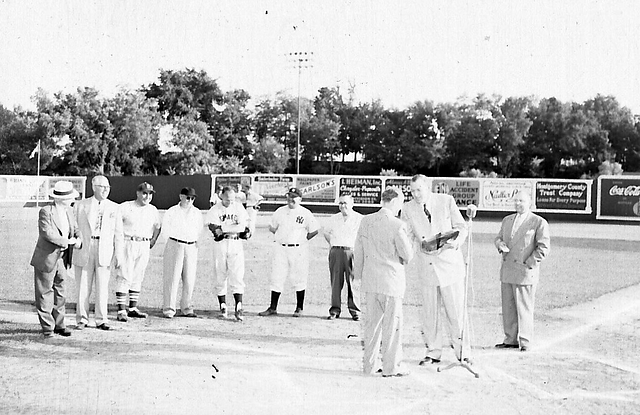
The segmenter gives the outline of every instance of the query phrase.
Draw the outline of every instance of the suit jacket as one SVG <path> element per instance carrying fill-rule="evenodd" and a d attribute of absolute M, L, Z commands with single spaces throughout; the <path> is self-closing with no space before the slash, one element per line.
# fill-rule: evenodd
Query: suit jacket
<path fill-rule="evenodd" d="M 99 266 L 110 266 L 115 254 L 117 262 L 122 264 L 123 247 L 124 243 L 123 228 L 120 210 L 115 202 L 108 200 L 103 200 L 104 206 L 98 252 L 98 262 Z M 83 240 L 82 248 L 74 252 L 72 263 L 77 266 L 82 267 L 86 266 L 88 262 L 90 250 L 93 225 L 90 223 L 91 213 L 94 197 L 92 197 L 76 202 L 74 210 Z"/>
<path fill-rule="evenodd" d="M 362 280 L 361 287 L 362 292 L 376 293 L 394 297 L 404 297 L 406 283 L 404 265 L 412 259 L 413 252 L 406 228 L 406 224 L 399 219 L 393 216 L 390 210 L 383 208 L 377 212 L 363 217 L 356 238 L 354 253 L 354 277 Z"/>
<path fill-rule="evenodd" d="M 428 202 L 431 218 L 431 223 L 424 211 L 423 205 L 414 200 L 405 203 L 402 209 L 401 217 L 408 224 L 410 236 L 417 254 L 415 259 L 417 263 L 412 266 L 424 279 L 425 284 L 433 286 L 447 286 L 464 280 L 465 272 L 465 264 L 461 249 L 452 249 L 448 248 L 442 249 L 439 253 L 427 254 L 420 251 L 420 244 L 423 239 L 427 239 L 439 233 L 454 229 L 460 231 L 454 243 L 460 247 L 468 235 L 467 226 L 453 197 L 447 194 L 440 194 L 432 193 Z"/>
<path fill-rule="evenodd" d="M 502 254 L 502 264 L 500 274 L 501 282 L 522 285 L 537 284 L 539 277 L 539 264 L 548 254 L 550 250 L 550 235 L 547 221 L 534 213 L 530 212 L 511 238 L 511 234 L 516 214 L 509 215 L 503 219 L 499 233 L 495 240 L 496 248 L 503 241 L 511 251 Z"/>
<path fill-rule="evenodd" d="M 61 230 L 58 215 L 55 213 L 53 205 L 49 205 L 42 208 L 39 212 L 39 219 L 38 224 L 39 234 L 35 249 L 30 264 L 36 269 L 41 272 L 52 272 L 55 268 L 58 261 L 62 256 L 64 251 L 69 247 L 69 237 L 81 238 L 81 234 L 78 229 L 77 223 L 71 209 L 66 209 L 67 216 L 69 223 L 69 233 L 64 236 Z"/>

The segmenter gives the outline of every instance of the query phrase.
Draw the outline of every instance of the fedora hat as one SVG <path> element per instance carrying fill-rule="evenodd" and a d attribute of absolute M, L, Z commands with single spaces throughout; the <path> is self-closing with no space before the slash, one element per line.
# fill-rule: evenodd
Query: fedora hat
<path fill-rule="evenodd" d="M 63 180 L 61 181 L 57 181 L 52 189 L 50 189 L 49 196 L 54 199 L 76 199 L 80 194 L 75 190 L 72 182 Z"/>

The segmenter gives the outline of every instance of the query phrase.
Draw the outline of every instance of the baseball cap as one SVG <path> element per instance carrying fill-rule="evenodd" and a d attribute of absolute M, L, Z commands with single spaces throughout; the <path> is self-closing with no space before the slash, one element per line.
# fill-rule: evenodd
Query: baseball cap
<path fill-rule="evenodd" d="M 302 193 L 298 188 L 292 187 L 293 188 L 289 188 L 288 192 L 285 195 L 285 196 L 298 197 L 302 198 Z"/>
<path fill-rule="evenodd" d="M 194 189 L 190 187 L 185 187 L 184 189 L 183 187 L 180 193 L 180 194 L 193 197 L 197 197 L 195 190 L 196 189 Z"/>
<path fill-rule="evenodd" d="M 144 183 L 139 184 L 137 188 L 137 191 L 146 192 L 144 191 L 150 192 L 155 194 L 154 186 L 147 182 L 142 182 Z"/>

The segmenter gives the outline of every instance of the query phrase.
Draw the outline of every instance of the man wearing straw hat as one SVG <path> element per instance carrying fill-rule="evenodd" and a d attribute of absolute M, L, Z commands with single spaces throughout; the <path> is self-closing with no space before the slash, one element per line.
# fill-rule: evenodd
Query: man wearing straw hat
<path fill-rule="evenodd" d="M 43 207 L 40 211 L 38 224 L 39 234 L 36 246 L 30 263 L 34 268 L 35 301 L 37 313 L 45 339 L 52 337 L 54 333 L 65 337 L 71 336 L 71 332 L 65 327 L 65 290 L 64 283 L 67 273 L 64 259 L 69 253 L 73 246 L 81 247 L 82 241 L 75 218 L 71 209 L 71 202 L 80 195 L 73 187 L 72 183 L 68 181 L 58 181 L 48 195 L 54 200 L 54 204 Z"/>

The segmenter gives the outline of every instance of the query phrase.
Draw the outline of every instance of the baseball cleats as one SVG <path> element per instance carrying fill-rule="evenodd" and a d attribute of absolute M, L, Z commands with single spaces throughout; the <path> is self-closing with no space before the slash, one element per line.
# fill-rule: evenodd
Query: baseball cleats
<path fill-rule="evenodd" d="M 260 316 L 268 316 L 277 315 L 277 311 L 274 309 L 269 308 L 264 311 L 257 314 Z"/>
<path fill-rule="evenodd" d="M 240 321 L 241 323 L 244 320 L 243 311 L 242 309 L 237 309 L 235 312 L 235 316 L 236 320 Z"/>
<path fill-rule="evenodd" d="M 103 323 L 96 326 L 96 328 L 100 330 L 106 331 L 111 330 L 110 326 L 105 323 Z"/>
<path fill-rule="evenodd" d="M 292 316 L 295 317 L 300 317 L 302 313 L 303 309 L 301 308 L 296 308 L 296 310 L 294 312 Z"/>
<path fill-rule="evenodd" d="M 65 328 L 62 328 L 58 329 L 54 329 L 54 333 L 61 336 L 66 337 L 67 337 L 71 336 L 71 332 L 69 329 Z"/>
<path fill-rule="evenodd" d="M 136 308 L 130 308 L 128 312 L 128 317 L 135 318 L 147 318 L 149 314 L 141 312 Z"/>
<path fill-rule="evenodd" d="M 128 320 L 127 314 L 124 312 L 126 311 L 122 311 L 117 313 L 117 321 L 123 322 L 127 322 Z"/>
<path fill-rule="evenodd" d="M 77 330 L 84 330 L 82 329 L 86 328 L 87 324 L 84 322 L 81 322 L 77 323 L 77 324 L 75 328 Z"/>
<path fill-rule="evenodd" d="M 228 316 L 228 311 L 226 305 L 222 304 L 220 308 L 220 313 L 219 317 L 223 319 L 226 319 Z"/>
<path fill-rule="evenodd" d="M 429 364 L 437 364 L 441 362 L 441 360 L 439 359 L 437 359 L 427 356 L 419 362 L 419 365 L 422 366 Z"/>

